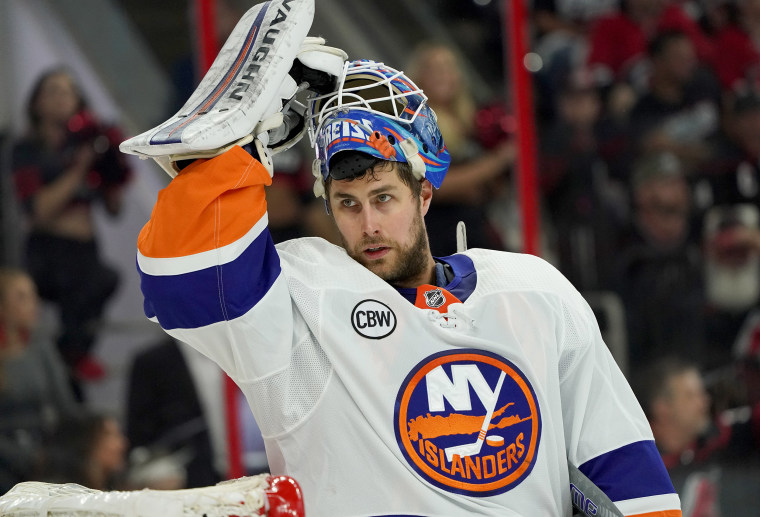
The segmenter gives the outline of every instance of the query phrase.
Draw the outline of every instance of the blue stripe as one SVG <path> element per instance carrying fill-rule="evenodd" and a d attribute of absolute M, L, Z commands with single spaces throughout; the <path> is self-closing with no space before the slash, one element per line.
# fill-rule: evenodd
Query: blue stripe
<path fill-rule="evenodd" d="M 614 501 L 618 501 L 643 497 L 675 493 L 672 483 L 654 442 L 649 440 L 633 443 L 602 455 L 586 462 L 578 468 Z"/>
<path fill-rule="evenodd" d="M 188 118 L 194 116 L 200 109 L 204 105 L 219 92 L 217 99 L 205 111 L 209 111 L 224 97 L 224 93 L 234 84 L 234 81 L 230 81 L 223 87 L 224 80 L 228 77 L 230 70 L 226 73 L 223 77 L 222 80 L 210 94 L 201 102 L 199 102 L 194 110 L 172 124 L 164 128 L 151 138 L 150 144 L 164 144 L 181 143 L 181 138 L 184 128 L 173 135 L 170 134 L 174 129 L 186 122 Z M 258 37 L 257 33 L 259 29 L 270 2 L 264 3 L 248 33 L 245 41 L 247 41 L 255 35 Z M 244 57 L 241 61 L 244 65 L 253 50 L 255 46 L 254 41 L 248 47 Z M 233 65 L 240 60 L 245 45 L 243 45 L 236 58 L 232 61 Z"/>
<path fill-rule="evenodd" d="M 450 265 L 455 275 L 453 280 L 447 285 L 440 285 L 437 287 L 443 287 L 463 303 L 467 300 L 474 290 L 477 284 L 477 273 L 471 259 L 465 255 L 459 254 L 445 257 L 433 257 L 438 262 L 442 262 Z M 413 304 L 416 302 L 417 288 L 396 288 L 401 295 Z"/>
<path fill-rule="evenodd" d="M 441 257 L 437 259 L 450 265 L 455 275 L 454 279 L 445 288 L 464 303 L 472 293 L 476 287 L 477 283 L 477 273 L 471 258 L 462 254 L 456 254 L 446 257 Z"/>
<path fill-rule="evenodd" d="M 153 276 L 140 271 L 145 313 L 148 317 L 156 317 L 163 328 L 169 330 L 177 328 L 197 328 L 221 321 L 234 319 L 248 312 L 269 290 L 281 271 L 279 259 L 267 228 L 238 258 L 229 263 L 193 272 L 171 276 Z"/>

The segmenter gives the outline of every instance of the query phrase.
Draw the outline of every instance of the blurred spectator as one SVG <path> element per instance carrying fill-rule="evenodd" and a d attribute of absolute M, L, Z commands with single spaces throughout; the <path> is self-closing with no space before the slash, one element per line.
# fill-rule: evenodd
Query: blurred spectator
<path fill-rule="evenodd" d="M 729 364 L 735 356 L 734 343 L 738 341 L 742 326 L 746 326 L 760 299 L 760 212 L 755 204 L 721 205 L 711 208 L 704 219 L 705 279 L 707 300 L 710 312 L 707 334 L 715 366 Z"/>
<path fill-rule="evenodd" d="M 557 119 L 539 135 L 539 152 L 542 190 L 558 241 L 559 268 L 581 290 L 597 289 L 606 282 L 616 227 L 622 214 L 614 214 L 608 207 L 611 194 L 622 190 L 611 185 L 606 161 L 602 157 L 603 133 L 609 134 L 609 127 L 602 124 L 600 95 L 590 82 L 577 74 L 568 81 L 558 97 Z"/>
<path fill-rule="evenodd" d="M 492 149 L 485 150 L 478 141 L 475 129 L 477 110 L 476 104 L 466 84 L 459 58 L 453 49 L 444 44 L 432 43 L 423 43 L 416 49 L 412 62 L 408 68 L 410 76 L 428 97 L 429 104 L 435 111 L 444 140 L 454 160 L 447 174 L 446 181 L 434 196 L 426 222 L 429 231 L 432 254 L 436 256 L 445 256 L 456 252 L 456 223 L 463 220 L 467 227 L 468 247 L 499 248 L 503 246 L 492 227 L 487 216 L 487 205 L 506 185 L 506 174 L 515 160 L 515 146 L 505 132 Z"/>
<path fill-rule="evenodd" d="M 170 338 L 141 352 L 135 357 L 129 377 L 127 415 L 127 432 L 132 448 L 131 458 L 135 461 L 135 477 L 139 468 L 146 473 L 152 464 L 171 461 L 184 473 L 181 488 L 191 488 L 214 484 L 228 477 L 228 465 L 223 387 L 224 377 L 218 366 L 195 350 Z M 245 455 L 243 462 L 248 474 L 257 474 L 268 470 L 263 441 L 246 402 L 241 395 L 238 416 Z"/>
<path fill-rule="evenodd" d="M 705 356 L 704 319 L 704 300 L 702 276 L 702 261 L 700 249 L 690 238 L 690 190 L 680 162 L 674 154 L 658 153 L 644 157 L 635 164 L 632 181 L 633 219 L 631 228 L 621 237 L 614 284 L 624 303 L 628 330 L 629 362 L 632 371 L 661 355 L 682 354 L 700 360 Z"/>
<path fill-rule="evenodd" d="M 699 68 L 693 44 L 684 32 L 668 31 L 659 34 L 651 41 L 648 51 L 651 62 L 651 70 L 646 91 L 642 94 L 630 113 L 634 149 L 642 153 L 669 152 L 676 154 L 689 172 L 707 158 L 705 139 L 718 131 L 720 92 L 712 76 L 703 68 Z"/>
<path fill-rule="evenodd" d="M 539 93 L 536 99 L 536 111 L 539 119 L 553 119 L 556 100 L 560 90 L 574 71 L 585 66 L 588 53 L 588 38 L 590 28 L 599 17 L 613 13 L 617 8 L 618 0 L 534 0 L 532 9 L 535 41 L 532 50 L 542 58 L 542 68 L 534 74 L 534 81 Z"/>
<path fill-rule="evenodd" d="M 711 19 L 714 30 L 714 35 L 716 54 L 721 59 L 716 59 L 715 69 L 722 87 L 726 90 L 737 90 L 760 87 L 760 50 L 757 45 L 760 40 L 760 0 L 741 0 L 736 2 L 729 0 L 719 0 L 712 3 Z"/>
<path fill-rule="evenodd" d="M 181 489 L 212 485 L 225 478 L 215 468 L 208 425 L 195 382 L 179 345 L 170 338 L 137 354 L 134 359 L 128 381 L 128 392 L 126 429 L 132 451 L 131 456 L 140 463 L 153 462 L 158 457 L 171 455 L 183 450 L 184 457 L 178 456 L 180 467 L 184 474 Z"/>
<path fill-rule="evenodd" d="M 760 483 L 760 405 L 720 410 L 713 419 L 710 409 L 710 399 L 698 368 L 694 363 L 669 357 L 661 359 L 642 371 L 635 383 L 637 394 L 651 425 L 656 444 L 680 497 L 684 516 L 750 515 L 760 503 L 760 493 L 756 490 Z"/>
<path fill-rule="evenodd" d="M 748 204 L 715 206 L 708 212 L 704 226 L 704 240 L 707 262 L 706 275 L 708 300 L 722 310 L 735 311 L 746 311 L 755 306 L 760 295 L 760 261 L 758 255 L 760 255 L 760 215 L 756 206 Z"/>
<path fill-rule="evenodd" d="M 645 56 L 649 42 L 658 34 L 664 31 L 680 31 L 688 36 L 700 60 L 709 67 L 715 61 L 715 53 L 712 42 L 708 39 L 694 19 L 689 16 L 675 0 L 622 0 L 620 12 L 600 18 L 591 29 L 588 63 L 592 69 L 598 86 L 607 87 L 618 81 L 625 81 L 635 77 L 639 72 L 635 70 Z"/>
<path fill-rule="evenodd" d="M 34 279 L 42 297 L 56 304 L 60 310 L 61 334 L 58 340 L 59 351 L 76 379 L 97 379 L 104 374 L 103 368 L 91 355 L 97 324 L 106 302 L 115 291 L 118 281 L 117 273 L 100 259 L 97 248 L 97 238 L 92 214 L 94 203 L 101 203 L 112 216 L 120 211 L 123 186 L 130 175 L 124 157 L 117 149 L 122 137 L 116 128 L 101 124 L 87 107 L 73 76 L 64 68 L 55 68 L 43 74 L 32 89 L 27 108 L 31 131 L 14 147 L 13 166 L 17 193 L 28 217 L 29 233 L 26 244 L 26 266 Z"/>
<path fill-rule="evenodd" d="M 30 276 L 20 269 L 0 268 L 0 416 L 0 493 L 4 493 L 18 482 L 29 480 L 37 466 L 44 436 L 49 433 L 59 419 L 77 413 L 80 409 L 68 383 L 65 368 L 53 344 L 44 339 L 38 332 L 38 303 L 36 289 Z"/>
<path fill-rule="evenodd" d="M 97 490 L 116 490 L 125 488 L 124 481 L 128 443 L 116 418 L 105 414 L 94 412 L 87 412 L 75 417 L 62 420 L 51 434 L 47 443 L 41 469 L 38 478 L 42 481 L 54 483 L 75 483 Z"/>
<path fill-rule="evenodd" d="M 308 159 L 310 149 L 304 150 L 302 146 L 295 146 L 272 157 L 275 174 L 271 185 L 267 187 L 268 213 L 270 231 L 273 240 L 276 244 L 289 239 L 305 236 L 309 229 L 307 206 L 315 202 L 312 188 L 314 179 L 311 173 L 311 163 Z M 324 204 L 320 198 L 317 202 L 320 206 L 320 216 L 325 216 Z"/>
<path fill-rule="evenodd" d="M 757 266 L 758 254 L 752 246 L 753 240 L 747 237 L 753 233 L 752 212 L 757 213 L 760 202 L 760 96 L 753 90 L 735 96 L 729 103 L 722 130 L 710 143 L 710 157 L 693 179 L 695 198 L 704 234 L 707 260 L 705 274 L 711 303 L 714 307 L 707 337 L 726 358 L 730 352 L 728 348 L 749 310 L 755 305 L 760 282 Z"/>
<path fill-rule="evenodd" d="M 723 129 L 710 140 L 710 155 L 695 177 L 698 208 L 703 212 L 713 206 L 742 203 L 750 203 L 760 206 L 760 112 L 760 94 L 755 89 L 734 96 L 729 103 L 729 108 L 725 115 Z"/>

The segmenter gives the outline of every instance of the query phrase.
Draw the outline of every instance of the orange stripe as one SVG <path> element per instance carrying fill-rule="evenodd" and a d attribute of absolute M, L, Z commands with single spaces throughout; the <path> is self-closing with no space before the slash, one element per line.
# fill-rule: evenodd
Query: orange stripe
<path fill-rule="evenodd" d="M 258 32 L 259 27 L 257 27 L 247 41 L 243 51 L 239 56 L 233 67 L 228 73 L 223 83 L 221 88 L 218 87 L 215 94 L 199 109 L 190 117 L 171 131 L 168 136 L 170 136 L 175 132 L 186 125 L 199 116 L 200 113 L 204 113 L 208 107 L 215 102 L 221 94 L 225 91 L 227 86 L 236 74 L 246 56 L 248 51 Z"/>
<path fill-rule="evenodd" d="M 681 510 L 664 510 L 662 511 L 650 512 L 632 515 L 626 517 L 682 517 L 682 513 Z"/>
<path fill-rule="evenodd" d="M 420 156 L 424 162 L 433 165 L 440 166 L 441 164 L 440 162 L 436 162 L 427 158 L 421 153 L 419 153 Z"/>
<path fill-rule="evenodd" d="M 240 147 L 236 146 L 225 153 L 210 160 L 197 160 L 185 169 L 164 189 L 160 191 L 149 222 L 143 227 L 138 238 L 138 248 L 144 256 L 155 258 L 180 257 L 206 251 L 232 243 L 246 234 L 266 212 L 266 204 L 264 186 L 271 184 L 271 178 L 265 168 Z"/>

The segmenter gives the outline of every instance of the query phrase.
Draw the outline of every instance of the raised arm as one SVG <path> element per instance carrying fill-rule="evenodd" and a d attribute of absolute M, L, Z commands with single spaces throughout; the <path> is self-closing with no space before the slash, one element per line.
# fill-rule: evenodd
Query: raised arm
<path fill-rule="evenodd" d="M 249 361 L 240 361 L 240 354 L 251 354 L 252 346 L 268 348 L 271 354 L 282 344 L 289 344 L 292 325 L 287 287 L 281 279 L 280 262 L 268 231 L 264 188 L 272 181 L 265 168 L 240 147 L 234 147 L 225 153 L 210 160 L 197 160 L 181 171 L 159 195 L 151 217 L 139 235 L 137 263 L 141 278 L 145 313 L 173 336 L 192 345 L 215 360 L 230 374 L 239 373 L 242 368 L 251 368 Z M 256 307 L 266 295 L 268 303 Z M 274 322 L 273 311 L 280 315 Z M 248 369 L 246 375 L 258 374 Z"/>

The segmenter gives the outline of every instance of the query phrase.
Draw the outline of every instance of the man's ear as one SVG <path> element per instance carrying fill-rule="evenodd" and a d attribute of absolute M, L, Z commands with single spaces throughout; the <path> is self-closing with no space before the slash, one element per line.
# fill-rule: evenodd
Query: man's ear
<path fill-rule="evenodd" d="M 426 179 L 421 180 L 421 190 L 420 194 L 421 202 L 421 212 L 424 217 L 427 213 L 432 200 L 433 192 L 433 187 L 431 183 Z"/>

